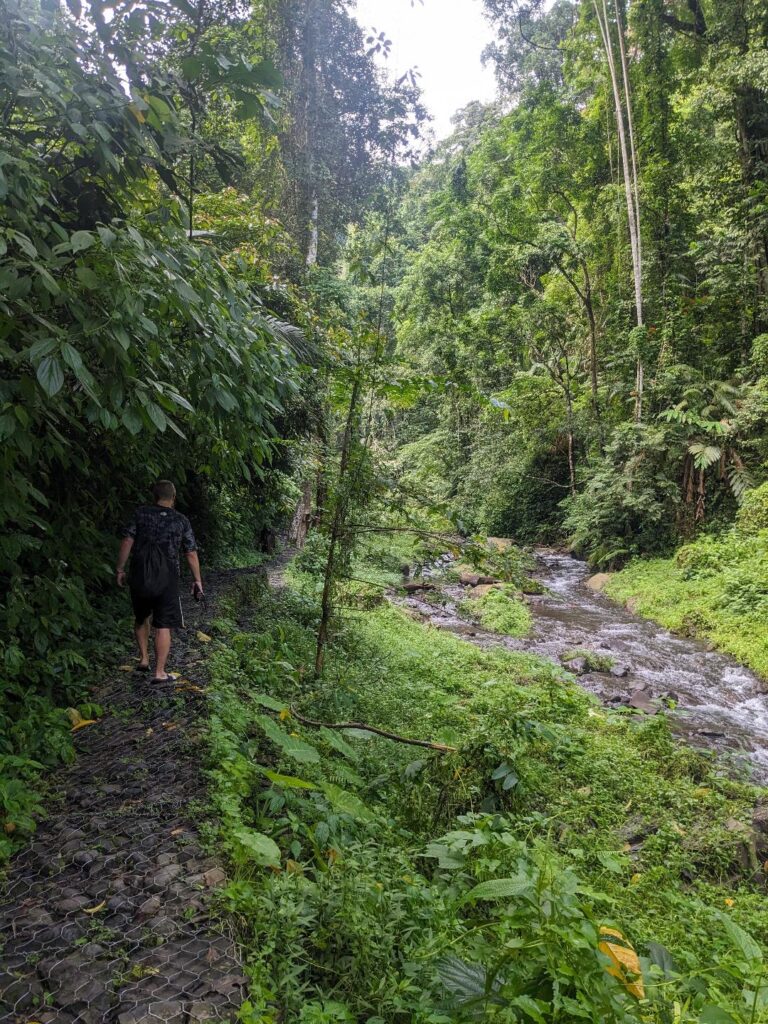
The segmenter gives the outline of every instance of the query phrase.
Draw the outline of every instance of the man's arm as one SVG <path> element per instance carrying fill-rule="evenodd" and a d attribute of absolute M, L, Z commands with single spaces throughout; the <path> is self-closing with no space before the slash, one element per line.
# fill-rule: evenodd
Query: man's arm
<path fill-rule="evenodd" d="M 134 536 L 125 536 L 121 542 L 118 557 L 116 569 L 116 577 L 118 586 L 124 587 L 125 583 L 125 566 L 134 543 Z"/>
<path fill-rule="evenodd" d="M 198 555 L 196 550 L 185 552 L 185 556 L 194 580 L 193 587 L 193 592 L 198 589 L 201 594 L 203 589 L 201 578 L 201 573 Z"/>

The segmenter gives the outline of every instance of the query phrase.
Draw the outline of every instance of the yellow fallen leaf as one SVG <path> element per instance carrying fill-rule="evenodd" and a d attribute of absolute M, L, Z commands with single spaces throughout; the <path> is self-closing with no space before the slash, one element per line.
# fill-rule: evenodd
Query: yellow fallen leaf
<path fill-rule="evenodd" d="M 97 719 L 89 720 L 81 719 L 73 725 L 71 731 L 74 732 L 89 725 L 96 724 L 98 720 Z"/>
<path fill-rule="evenodd" d="M 130 664 L 124 664 L 119 666 L 119 671 L 124 672 L 134 672 L 134 665 Z"/>
<path fill-rule="evenodd" d="M 685 836 L 685 831 L 678 823 L 673 821 L 671 824 L 671 828 L 680 836 Z"/>
<path fill-rule="evenodd" d="M 180 834 L 184 832 L 184 828 L 178 827 L 171 830 L 170 834 L 174 836 Z"/>
<path fill-rule="evenodd" d="M 636 953 L 622 933 L 617 930 L 601 926 L 600 933 L 602 939 L 599 943 L 598 949 L 608 958 L 610 962 L 605 969 L 609 974 L 619 979 L 629 993 L 640 999 L 644 997 L 644 990 L 639 959 Z"/>
<path fill-rule="evenodd" d="M 198 630 L 196 634 L 197 639 L 201 642 L 206 643 L 211 642 L 212 638 L 208 635 Z"/>
<path fill-rule="evenodd" d="M 66 709 L 66 713 L 69 718 L 72 725 L 76 725 L 78 722 L 83 720 L 81 715 L 79 711 L 75 708 L 70 707 Z"/>
<path fill-rule="evenodd" d="M 708 796 L 712 792 L 710 788 L 706 787 L 700 787 L 695 789 L 693 794 L 695 797 L 702 798 Z"/>
<path fill-rule="evenodd" d="M 290 709 L 284 707 L 279 713 L 279 720 L 284 721 L 289 718 L 290 718 L 291 714 Z"/>
<path fill-rule="evenodd" d="M 154 730 L 152 727 L 148 727 L 145 732 L 145 736 L 148 737 L 152 736 L 154 732 Z"/>
<path fill-rule="evenodd" d="M 83 908 L 83 912 L 90 915 L 96 914 L 102 910 L 106 907 L 106 900 L 104 900 L 92 908 Z"/>
<path fill-rule="evenodd" d="M 735 904 L 735 900 L 731 898 L 725 898 L 724 901 L 725 905 L 730 908 L 734 906 Z"/>
<path fill-rule="evenodd" d="M 640 881 L 642 877 L 641 873 L 634 873 L 630 879 L 630 884 L 636 884 Z"/>

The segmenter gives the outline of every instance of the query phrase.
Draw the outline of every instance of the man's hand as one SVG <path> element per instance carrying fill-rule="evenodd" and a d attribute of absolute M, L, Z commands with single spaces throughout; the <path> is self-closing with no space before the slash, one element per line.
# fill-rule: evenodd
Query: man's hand
<path fill-rule="evenodd" d="M 193 583 L 191 592 L 194 599 L 198 601 L 204 597 L 204 592 L 202 582 L 199 580 L 195 580 Z"/>
<path fill-rule="evenodd" d="M 125 588 L 126 574 L 125 569 L 116 569 L 116 580 L 118 587 Z"/>

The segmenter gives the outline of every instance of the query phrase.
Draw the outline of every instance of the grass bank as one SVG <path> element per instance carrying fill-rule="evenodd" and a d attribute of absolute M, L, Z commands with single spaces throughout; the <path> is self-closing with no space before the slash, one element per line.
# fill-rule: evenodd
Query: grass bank
<path fill-rule="evenodd" d="M 310 676 L 317 611 L 313 584 L 292 573 L 293 587 L 277 596 L 250 582 L 214 625 L 218 642 L 211 665 L 208 761 L 216 823 L 214 840 L 228 852 L 234 878 L 221 897 L 244 943 L 252 997 L 240 1016 L 249 1023 L 279 1021 L 437 1024 L 484 1019 L 504 1021 L 765 1022 L 768 1014 L 761 945 L 768 940 L 763 877 L 750 826 L 759 791 L 721 775 L 713 758 L 675 744 L 663 719 L 603 710 L 562 669 L 538 658 L 499 650 L 487 651 L 416 622 L 386 604 L 347 610 L 320 681 Z M 446 753 L 395 743 L 363 732 L 305 725 L 301 717 L 328 723 L 353 720 L 456 747 Z"/>
<path fill-rule="evenodd" d="M 768 529 L 751 535 L 734 530 L 721 537 L 705 537 L 680 549 L 673 558 L 635 561 L 608 581 L 605 592 L 614 599 L 627 603 L 636 611 L 679 633 L 708 639 L 721 650 L 730 654 L 762 676 L 768 679 Z"/>

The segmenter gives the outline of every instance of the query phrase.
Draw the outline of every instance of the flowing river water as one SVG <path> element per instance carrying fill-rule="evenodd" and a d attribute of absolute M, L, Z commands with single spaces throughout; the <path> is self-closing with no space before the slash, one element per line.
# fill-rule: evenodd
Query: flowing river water
<path fill-rule="evenodd" d="M 403 603 L 436 627 L 452 631 L 481 646 L 498 646 L 541 655 L 559 663 L 563 652 L 582 649 L 613 657 L 616 663 L 612 672 L 586 672 L 577 681 L 610 706 L 633 703 L 651 714 L 664 707 L 677 734 L 692 745 L 720 751 L 744 767 L 754 782 L 768 783 L 768 685 L 730 657 L 712 650 L 706 643 L 676 635 L 631 612 L 585 585 L 590 573 L 586 564 L 563 553 L 541 550 L 536 553 L 537 568 L 533 575 L 548 589 L 544 595 L 529 598 L 534 624 L 530 636 L 520 639 L 491 633 L 469 623 L 459 613 L 457 604 L 471 593 L 459 585 L 443 587 L 444 603 L 437 603 L 416 592 Z"/>

